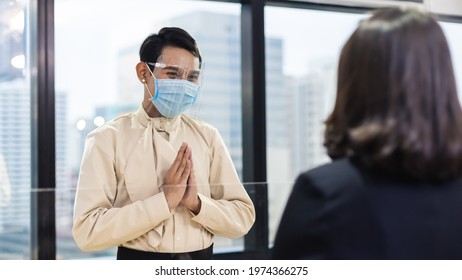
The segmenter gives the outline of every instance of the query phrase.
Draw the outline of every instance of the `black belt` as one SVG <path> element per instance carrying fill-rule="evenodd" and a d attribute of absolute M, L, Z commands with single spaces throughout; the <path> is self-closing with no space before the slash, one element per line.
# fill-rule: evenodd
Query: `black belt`
<path fill-rule="evenodd" d="M 205 249 L 200 250 L 191 252 L 177 253 L 150 252 L 142 251 L 128 248 L 124 247 L 118 247 L 117 254 L 117 260 L 209 260 L 213 259 L 213 243 L 211 246 Z"/>

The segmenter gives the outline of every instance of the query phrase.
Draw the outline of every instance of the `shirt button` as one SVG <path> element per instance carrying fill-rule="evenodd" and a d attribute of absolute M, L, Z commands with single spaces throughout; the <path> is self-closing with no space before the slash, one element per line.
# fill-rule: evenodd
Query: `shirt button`
<path fill-rule="evenodd" d="M 179 241 L 180 239 L 180 237 L 176 237 L 176 240 Z"/>
<path fill-rule="evenodd" d="M 170 125 L 170 121 L 167 121 L 167 125 Z"/>

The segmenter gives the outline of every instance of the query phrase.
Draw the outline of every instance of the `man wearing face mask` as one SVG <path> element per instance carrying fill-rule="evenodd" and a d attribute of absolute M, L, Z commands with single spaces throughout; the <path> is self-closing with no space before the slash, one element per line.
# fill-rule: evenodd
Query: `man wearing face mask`
<path fill-rule="evenodd" d="M 137 111 L 117 118 L 96 129 L 87 136 L 75 201 L 73 235 L 78 246 L 84 251 L 95 251 L 117 246 L 117 259 L 213 259 L 213 239 L 215 235 L 230 238 L 237 238 L 246 234 L 254 223 L 255 213 L 253 204 L 238 178 L 234 165 L 218 131 L 209 124 L 182 114 L 197 102 L 200 89 L 202 59 L 195 41 L 187 32 L 178 28 L 163 28 L 156 34 L 152 34 L 145 39 L 140 48 L 140 61 L 136 66 L 137 77 L 144 87 L 144 99 Z"/>

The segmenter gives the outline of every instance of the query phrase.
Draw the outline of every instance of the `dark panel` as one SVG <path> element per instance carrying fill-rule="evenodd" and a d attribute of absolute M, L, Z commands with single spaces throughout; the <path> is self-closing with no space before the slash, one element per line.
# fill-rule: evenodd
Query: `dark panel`
<path fill-rule="evenodd" d="M 31 65 L 31 83 L 32 87 L 31 106 L 32 118 L 31 122 L 32 132 L 32 150 L 32 169 L 31 219 L 31 259 L 39 259 L 48 260 L 56 258 L 55 200 L 55 113 L 54 82 L 54 0 L 37 0 L 31 2 Z"/>
<path fill-rule="evenodd" d="M 245 258 L 252 259 L 261 259 L 265 257 L 268 246 L 268 211 L 267 207 L 268 201 L 266 181 L 266 96 L 265 69 L 264 0 L 242 1 L 241 19 L 242 69 L 242 91 L 243 163 L 243 179 L 256 207 L 256 222 L 245 238 Z M 250 184 L 258 181 L 262 184 Z"/>

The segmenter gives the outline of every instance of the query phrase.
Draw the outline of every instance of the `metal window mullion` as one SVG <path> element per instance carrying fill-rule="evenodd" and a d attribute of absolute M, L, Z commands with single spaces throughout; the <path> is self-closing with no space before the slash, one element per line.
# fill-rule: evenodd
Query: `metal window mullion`
<path fill-rule="evenodd" d="M 55 172 L 55 103 L 54 80 L 54 0 L 30 0 L 31 51 L 30 67 L 31 73 L 31 165 L 31 190 L 31 259 L 56 259 L 56 232 L 55 209 L 55 189 L 56 185 Z"/>
<path fill-rule="evenodd" d="M 256 213 L 256 222 L 245 238 L 245 258 L 267 258 L 268 246 L 268 199 L 266 179 L 266 99 L 265 66 L 264 10 L 265 0 L 247 0 L 241 2 L 241 48 L 242 92 L 242 117 L 243 179 L 246 184 L 257 182 L 259 184 L 247 185 L 247 188 L 255 203 Z"/>

